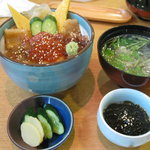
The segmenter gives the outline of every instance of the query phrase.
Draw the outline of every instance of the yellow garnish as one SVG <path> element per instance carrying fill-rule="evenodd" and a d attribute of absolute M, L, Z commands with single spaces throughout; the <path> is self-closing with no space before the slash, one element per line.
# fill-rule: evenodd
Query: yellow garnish
<path fill-rule="evenodd" d="M 53 14 L 55 17 L 57 21 L 58 29 L 59 32 L 61 32 L 63 26 L 65 21 L 67 18 L 68 11 L 70 6 L 70 0 L 63 0 L 59 5 L 56 10 Z"/>
<path fill-rule="evenodd" d="M 11 13 L 15 23 L 17 27 L 17 28 L 21 29 L 30 30 L 30 26 L 29 21 L 30 23 L 29 19 L 28 19 L 17 11 L 11 6 L 8 4 L 8 7 Z"/>

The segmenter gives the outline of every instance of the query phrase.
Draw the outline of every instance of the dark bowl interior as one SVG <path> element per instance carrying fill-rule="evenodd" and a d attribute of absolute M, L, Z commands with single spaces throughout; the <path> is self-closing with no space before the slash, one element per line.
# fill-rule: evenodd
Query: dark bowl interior
<path fill-rule="evenodd" d="M 150 1 L 148 0 L 126 0 L 126 3 L 128 7 L 135 15 L 141 19 L 146 21 L 150 21 Z"/>
<path fill-rule="evenodd" d="M 41 96 L 35 96 L 27 99 L 23 101 L 14 108 L 10 115 L 8 119 L 7 128 L 8 135 L 11 140 L 14 144 L 20 148 L 25 150 L 28 149 L 33 150 L 42 149 L 49 150 L 54 149 L 61 145 L 67 138 L 69 136 L 73 126 L 73 116 L 71 111 L 67 105 L 62 101 L 61 100 L 54 97 L 43 95 Z M 45 104 L 50 104 L 57 109 L 57 110 L 64 125 L 65 131 L 62 135 L 53 135 L 52 139 L 48 140 L 44 140 L 42 144 L 41 142 L 41 145 L 35 148 L 31 147 L 25 143 L 24 142 L 21 137 L 20 128 L 21 123 L 24 115 L 28 108 L 32 107 L 35 111 L 36 111 L 38 107 L 42 107 Z"/>
<path fill-rule="evenodd" d="M 102 55 L 102 47 L 104 46 L 105 42 L 114 37 L 124 34 L 135 34 L 143 36 L 150 37 L 150 28 L 142 26 L 134 25 L 124 25 L 126 26 L 121 26 L 110 29 L 104 33 L 103 34 L 99 39 L 98 42 L 98 54 L 100 63 L 103 69 L 109 77 L 111 79 L 117 84 L 122 87 L 133 88 L 135 88 L 146 87 L 146 88 L 150 86 L 150 80 L 149 82 L 150 77 L 143 77 L 129 74 L 114 67 L 107 62 Z"/>

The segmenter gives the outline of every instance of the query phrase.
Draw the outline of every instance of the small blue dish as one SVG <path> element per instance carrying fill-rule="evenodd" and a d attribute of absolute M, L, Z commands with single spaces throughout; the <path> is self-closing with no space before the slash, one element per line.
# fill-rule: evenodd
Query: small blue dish
<path fill-rule="evenodd" d="M 65 141 L 69 136 L 72 130 L 73 126 L 73 116 L 72 112 L 68 106 L 67 104 L 66 104 L 61 100 L 55 97 L 43 95 L 38 95 L 40 96 L 34 96 L 26 99 L 17 105 L 15 107 L 12 111 L 8 119 L 7 125 L 7 129 L 8 135 L 11 141 L 17 146 L 21 149 L 26 150 L 35 150 L 40 149 L 47 150 L 51 150 L 55 149 L 65 142 Z M 52 139 L 43 141 L 40 146 L 36 147 L 31 147 L 24 142 L 21 137 L 20 128 L 20 127 L 22 120 L 23 117 L 28 108 L 32 107 L 35 111 L 36 111 L 38 107 L 42 107 L 45 104 L 51 104 L 58 112 L 63 123 L 65 130 L 65 132 L 61 135 L 53 135 Z"/>

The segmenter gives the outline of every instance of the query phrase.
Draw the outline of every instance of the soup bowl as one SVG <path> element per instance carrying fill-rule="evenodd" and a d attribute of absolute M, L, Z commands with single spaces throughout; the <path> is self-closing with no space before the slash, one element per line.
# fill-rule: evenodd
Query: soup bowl
<path fill-rule="evenodd" d="M 134 25 L 127 25 L 123 26 L 119 26 L 108 30 L 104 33 L 102 35 L 99 39 L 98 42 L 98 46 L 97 44 L 98 51 L 99 61 L 103 69 L 110 79 L 114 81 L 117 84 L 122 87 L 133 88 L 148 88 L 150 85 L 150 77 L 148 76 L 142 76 L 130 74 L 113 66 L 107 61 L 106 60 L 102 54 L 102 49 L 106 42 L 113 38 L 117 36 L 126 35 L 124 34 L 134 35 L 132 34 L 137 35 L 144 36 L 149 38 L 150 36 L 150 29 L 149 27 Z"/>
<path fill-rule="evenodd" d="M 29 65 L 21 63 L 16 62 L 9 59 L 4 56 L 4 48 L 1 43 L 0 58 L 0 60 L 3 67 L 9 77 L 20 87 L 26 90 L 36 93 L 44 94 L 48 94 L 57 93 L 68 89 L 77 83 L 84 73 L 89 63 L 92 51 L 94 35 L 93 29 L 92 27 L 86 19 L 79 15 L 75 13 L 71 12 L 69 12 L 68 17 L 71 19 L 77 19 L 80 25 L 81 29 L 81 33 L 88 36 L 89 40 L 88 44 L 80 51 L 77 55 L 69 57 L 68 59 L 60 62 L 47 65 L 43 66 L 33 65 Z M 15 25 L 13 19 L 9 19 L 0 26 L 0 39 L 2 39 L 4 32 L 5 29 L 10 28 Z"/>

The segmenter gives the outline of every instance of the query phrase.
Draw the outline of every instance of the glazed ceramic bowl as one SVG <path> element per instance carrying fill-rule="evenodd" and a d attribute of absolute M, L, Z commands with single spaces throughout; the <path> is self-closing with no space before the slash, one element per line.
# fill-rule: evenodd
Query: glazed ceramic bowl
<path fill-rule="evenodd" d="M 120 70 L 116 68 L 107 62 L 103 56 L 102 55 L 102 49 L 105 43 L 112 38 L 118 36 L 125 34 L 132 34 L 139 35 L 147 37 L 150 37 L 150 29 L 149 27 L 134 25 L 124 25 L 126 26 L 121 26 L 115 27 L 111 29 L 110 29 L 103 33 L 100 37 L 98 41 L 98 51 L 99 61 L 102 67 L 105 72 L 109 77 L 111 79 L 117 84 L 122 87 L 131 88 L 148 88 L 150 85 L 150 77 L 146 77 L 138 76 L 130 74 L 127 73 L 122 70 Z"/>
<path fill-rule="evenodd" d="M 76 84 L 82 76 L 88 66 L 90 59 L 92 51 L 94 34 L 93 29 L 87 20 L 76 13 L 70 12 L 69 14 L 69 18 L 73 19 L 77 19 L 79 23 L 81 28 L 81 32 L 89 37 L 89 41 L 86 47 L 78 53 L 78 55 L 73 56 L 68 59 L 58 63 L 52 64 L 45 66 L 41 66 L 27 65 L 15 62 L 7 58 L 3 55 L 4 48 L 1 48 L 0 53 L 0 60 L 3 67 L 7 74 L 17 85 L 26 90 L 36 93 L 44 94 L 48 94 L 57 93 L 66 90 Z M 7 28 L 11 28 L 14 24 L 14 20 L 10 19 L 0 26 L 0 39 L 2 39 L 4 31 Z"/>
<path fill-rule="evenodd" d="M 148 21 L 150 21 L 150 1 L 148 0 L 126 0 L 126 3 L 128 7 L 132 12 L 133 13 L 138 17 L 143 20 Z"/>
<path fill-rule="evenodd" d="M 128 100 L 138 105 L 145 110 L 145 111 L 150 118 L 150 98 L 145 94 L 139 91 L 133 89 L 125 88 L 121 88 L 123 89 L 118 89 L 111 91 L 104 96 L 101 101 L 99 106 L 97 114 L 97 118 L 98 126 L 100 130 L 107 139 L 113 143 L 123 147 L 136 147 L 144 144 L 150 141 L 150 131 L 144 134 L 136 136 L 131 136 L 123 134 L 120 133 L 111 128 L 105 121 L 103 113 L 107 106 L 113 103 L 121 103 L 124 101 Z"/>
<path fill-rule="evenodd" d="M 73 115 L 71 110 L 67 104 L 61 100 L 55 97 L 43 95 L 38 95 L 40 96 L 36 96 L 28 98 L 24 100 L 20 103 L 14 107 L 14 108 L 9 116 L 7 124 L 7 129 L 8 135 L 11 141 L 17 146 L 21 149 L 28 150 L 26 149 L 35 150 L 39 149 L 48 150 L 52 150 L 62 145 L 69 136 L 72 130 L 73 126 Z M 59 114 L 65 129 L 63 134 L 62 135 L 58 135 L 54 134 L 52 138 L 52 139 L 43 141 L 40 146 L 36 147 L 31 147 L 24 142 L 21 137 L 20 128 L 21 123 L 24 115 L 28 108 L 32 108 L 36 111 L 38 107 L 42 107 L 45 104 L 50 104 L 58 111 L 58 115 Z"/>

